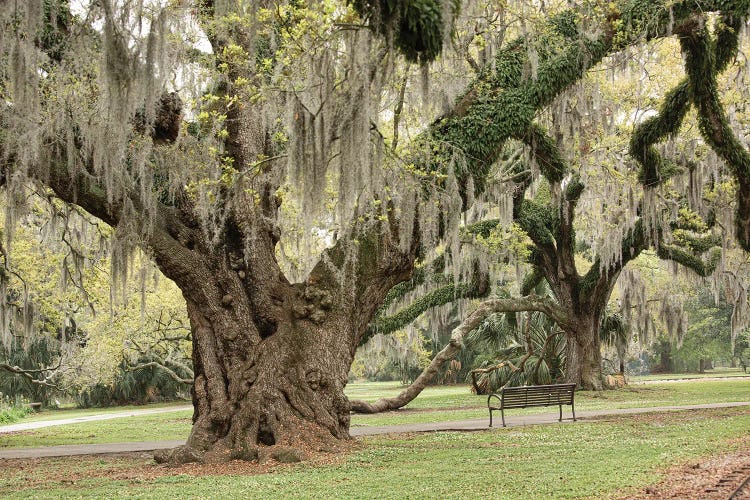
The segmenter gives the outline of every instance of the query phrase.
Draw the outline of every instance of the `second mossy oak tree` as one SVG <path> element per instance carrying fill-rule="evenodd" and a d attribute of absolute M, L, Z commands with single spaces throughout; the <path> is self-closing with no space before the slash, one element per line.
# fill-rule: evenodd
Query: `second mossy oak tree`
<path fill-rule="evenodd" d="M 725 19 L 745 19 L 750 1 L 596 1 L 549 19 L 546 30 L 536 36 L 536 72 L 528 73 L 527 35 L 508 43 L 448 110 L 409 145 L 403 158 L 416 181 L 388 182 L 372 124 L 385 58 L 393 56 L 391 41 L 411 58 L 423 62 L 435 55 L 435 37 L 414 36 L 424 24 L 449 34 L 450 2 L 355 2 L 358 13 L 344 2 L 254 1 L 204 1 L 169 3 L 99 1 L 78 13 L 65 1 L 34 0 L 27 2 L 0 2 L 0 180 L 20 207 L 27 185 L 42 186 L 116 228 L 114 250 L 121 264 L 134 244 L 142 247 L 185 297 L 192 332 L 194 375 L 193 428 L 185 446 L 158 455 L 160 460 L 177 462 L 264 458 L 300 460 L 306 449 L 329 450 L 348 438 L 351 406 L 343 391 L 356 349 L 392 287 L 412 276 L 417 262 L 487 183 L 487 176 L 509 138 L 533 138 L 535 115 L 607 55 L 645 40 L 684 32 L 693 65 L 709 70 L 702 81 L 691 78 L 690 89 L 707 118 L 702 128 L 713 133 L 712 145 L 742 170 L 742 158 L 724 128 L 712 129 L 721 113 L 711 78 L 720 67 L 717 47 L 699 20 L 716 11 Z M 324 249 L 302 280 L 290 280 L 279 262 L 282 212 L 293 204 L 295 189 L 306 236 L 324 216 L 313 210 L 336 198 L 336 230 L 321 234 Z M 452 346 L 490 310 L 539 310 L 555 316 L 548 302 L 530 296 L 523 302 L 485 301 L 456 332 Z M 191 95 L 198 104 L 188 107 L 170 92 L 193 81 L 204 84 Z M 202 37 L 211 45 L 210 54 L 184 44 Z M 543 175 L 556 182 L 566 173 L 554 163 Z M 171 70 L 174 60 L 186 61 L 182 73 Z M 438 8 L 441 16 L 421 10 Z"/>

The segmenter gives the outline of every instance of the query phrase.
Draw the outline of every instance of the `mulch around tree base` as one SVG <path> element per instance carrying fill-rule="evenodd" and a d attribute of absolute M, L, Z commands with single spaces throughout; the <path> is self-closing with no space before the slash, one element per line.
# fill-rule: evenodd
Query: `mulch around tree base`
<path fill-rule="evenodd" d="M 743 451 L 730 453 L 702 459 L 695 459 L 685 464 L 669 468 L 666 472 L 667 476 L 660 482 L 643 488 L 639 493 L 628 495 L 621 498 L 636 499 L 694 498 L 707 499 L 727 499 L 732 492 L 750 475 L 750 439 L 744 439 L 746 446 Z"/>
<path fill-rule="evenodd" d="M 153 453 L 139 452 L 99 455 L 84 455 L 72 457 L 61 457 L 3 460 L 0 469 L 0 479 L 13 483 L 22 482 L 25 488 L 52 488 L 72 486 L 79 481 L 100 477 L 115 480 L 127 481 L 133 484 L 143 483 L 160 477 L 185 475 L 194 476 L 235 475 L 256 475 L 279 471 L 294 467 L 294 464 L 285 464 L 269 459 L 261 463 L 236 460 L 218 464 L 184 464 L 180 465 L 154 464 Z M 343 446 L 335 453 L 315 452 L 309 449 L 306 453 L 305 465 L 322 466 L 340 463 L 353 451 L 362 447 L 359 443 L 353 441 Z M 0 490 L 0 498 L 4 494 Z"/>

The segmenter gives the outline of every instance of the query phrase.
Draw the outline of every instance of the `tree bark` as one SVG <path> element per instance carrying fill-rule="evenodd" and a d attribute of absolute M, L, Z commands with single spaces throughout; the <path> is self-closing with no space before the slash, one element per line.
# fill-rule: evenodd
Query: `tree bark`
<path fill-rule="evenodd" d="M 297 317 L 290 311 L 287 317 L 278 322 L 274 334 L 259 340 L 252 332 L 256 329 L 235 316 L 230 306 L 212 307 L 187 300 L 188 309 L 194 341 L 193 358 L 195 369 L 193 428 L 185 446 L 159 454 L 156 459 L 161 462 L 219 462 L 232 459 L 263 460 L 269 457 L 284 461 L 302 461 L 306 451 L 330 451 L 336 449 L 339 441 L 349 439 L 349 403 L 343 392 L 353 355 L 352 341 L 341 341 L 355 338 L 350 322 L 333 312 L 320 322 Z M 284 299 L 291 302 L 300 300 L 292 294 Z"/>
<path fill-rule="evenodd" d="M 576 383 L 579 388 L 586 390 L 602 390 L 605 386 L 601 367 L 602 363 L 601 348 L 598 332 L 599 328 L 598 321 L 594 318 L 587 318 L 582 323 L 581 327 L 575 331 L 566 331 L 567 342 L 566 355 L 566 367 L 565 378 L 567 383 Z"/>

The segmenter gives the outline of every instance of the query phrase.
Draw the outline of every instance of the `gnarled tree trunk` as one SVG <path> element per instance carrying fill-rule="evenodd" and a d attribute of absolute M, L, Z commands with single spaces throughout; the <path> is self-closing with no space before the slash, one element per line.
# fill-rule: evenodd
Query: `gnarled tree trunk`
<path fill-rule="evenodd" d="M 354 338 L 352 324 L 332 312 L 318 324 L 306 318 L 295 318 L 293 308 L 278 322 L 274 333 L 253 343 L 245 325 L 229 311 L 214 310 L 212 314 L 207 308 L 188 301 L 188 309 L 194 337 L 194 358 L 195 371 L 193 428 L 185 446 L 162 454 L 158 459 L 178 462 L 265 458 L 264 453 L 281 460 L 294 461 L 302 459 L 305 448 L 315 451 L 335 449 L 338 441 L 349 438 L 349 403 L 343 392 L 353 355 L 352 343 L 345 340 Z M 304 302 L 303 298 L 291 296 L 286 300 Z"/>

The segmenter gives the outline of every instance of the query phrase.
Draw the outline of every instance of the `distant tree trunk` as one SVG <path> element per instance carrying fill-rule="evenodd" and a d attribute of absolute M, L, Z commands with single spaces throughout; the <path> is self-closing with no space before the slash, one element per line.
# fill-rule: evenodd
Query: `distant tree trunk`
<path fill-rule="evenodd" d="M 576 383 L 581 389 L 590 390 L 602 390 L 604 386 L 604 380 L 602 370 L 602 360 L 599 333 L 599 315 L 591 315 L 578 319 L 575 323 L 573 328 L 565 328 L 567 340 L 565 381 L 569 383 Z"/>

